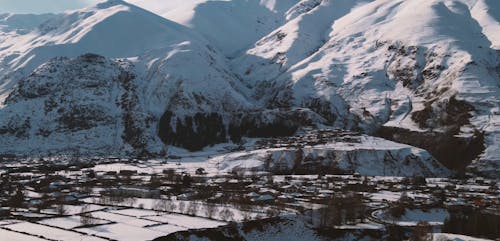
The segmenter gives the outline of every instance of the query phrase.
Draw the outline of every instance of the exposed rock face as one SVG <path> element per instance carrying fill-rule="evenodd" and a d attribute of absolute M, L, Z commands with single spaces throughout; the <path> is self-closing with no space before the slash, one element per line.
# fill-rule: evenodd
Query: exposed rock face
<path fill-rule="evenodd" d="M 450 169 L 464 172 L 466 167 L 470 165 L 484 150 L 484 134 L 479 132 L 476 133 L 472 136 L 464 137 L 456 136 L 452 133 L 428 132 L 423 132 L 411 131 L 404 129 L 393 127 L 384 127 L 379 130 L 377 134 L 382 137 L 387 139 L 421 148 L 427 150 L 445 166 Z"/>
<path fill-rule="evenodd" d="M 34 152 L 46 149 L 59 150 L 72 149 L 83 142 L 88 142 L 84 146 L 91 144 L 97 149 L 113 146 L 113 137 L 108 135 L 118 132 L 110 130 L 122 125 L 121 117 L 125 110 L 120 107 L 120 94 L 123 90 L 122 85 L 123 76 L 130 75 L 125 66 L 121 66 L 117 63 L 96 55 L 87 54 L 75 59 L 58 58 L 41 66 L 29 76 L 21 80 L 17 86 L 6 99 L 0 120 L 1 129 L 12 130 L 3 137 L 3 152 L 18 153 L 27 148 L 32 148 Z M 28 143 L 40 142 L 34 146 L 19 146 L 19 143 Z M 17 123 L 16 131 L 12 131 L 13 123 Z"/>
<path fill-rule="evenodd" d="M 377 135 L 384 138 L 398 142 L 407 144 L 428 150 L 435 157 L 444 165 L 448 168 L 462 172 L 485 151 L 485 133 L 475 129 L 474 132 L 468 135 L 460 135 L 461 129 L 465 126 L 470 126 L 470 119 L 475 108 L 466 102 L 461 100 L 457 100 L 455 95 L 446 100 L 433 99 L 433 100 L 424 104 L 424 109 L 412 113 L 411 118 L 421 129 L 429 131 L 414 131 L 402 128 L 394 127 L 382 127 L 377 131 Z"/>

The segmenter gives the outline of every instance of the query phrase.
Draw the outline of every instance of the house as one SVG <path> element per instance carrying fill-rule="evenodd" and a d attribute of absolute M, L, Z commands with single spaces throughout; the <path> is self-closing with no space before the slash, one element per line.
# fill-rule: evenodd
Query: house
<path fill-rule="evenodd" d="M 295 198 L 291 195 L 287 194 L 282 194 L 284 195 L 281 195 L 277 197 L 278 201 L 285 203 L 295 202 Z"/>
<path fill-rule="evenodd" d="M 292 193 L 297 192 L 301 189 L 300 188 L 298 185 L 294 184 L 289 184 L 291 185 L 288 185 L 281 187 L 282 190 L 287 193 Z"/>
<path fill-rule="evenodd" d="M 260 188 L 258 192 L 258 193 L 263 194 L 276 195 L 280 194 L 280 192 L 274 189 L 270 188 Z"/>
<path fill-rule="evenodd" d="M 326 198 L 332 197 L 334 195 L 334 191 L 332 190 L 325 189 L 321 189 L 321 191 L 320 189 L 318 193 L 320 194 L 317 196 L 321 197 Z"/>
<path fill-rule="evenodd" d="M 189 193 L 184 193 L 177 196 L 177 200 L 181 200 L 185 201 L 189 200 L 193 200 L 196 195 L 196 193 L 192 192 L 187 192 Z"/>
<path fill-rule="evenodd" d="M 62 180 L 56 180 L 58 181 L 51 182 L 48 187 L 50 191 L 51 190 L 56 190 L 61 188 L 65 186 L 66 184 L 66 182 Z"/>
<path fill-rule="evenodd" d="M 0 207 L 0 217 L 2 217 L 9 216 L 10 212 L 10 208 L 8 207 Z"/>
<path fill-rule="evenodd" d="M 138 173 L 137 170 L 120 170 L 119 175 L 122 176 L 130 176 L 130 177 L 137 174 Z"/>
<path fill-rule="evenodd" d="M 245 197 L 250 199 L 251 200 L 256 198 L 260 196 L 260 195 L 254 192 L 252 192 L 244 195 Z"/>
<path fill-rule="evenodd" d="M 109 194 L 115 196 L 129 197 L 150 198 L 157 198 L 161 195 L 161 191 L 157 189 L 152 189 L 140 187 L 121 187 L 119 188 L 115 188 L 108 190 Z"/>
<path fill-rule="evenodd" d="M 251 199 L 252 202 L 267 203 L 272 202 L 276 199 L 274 197 L 268 194 L 263 194 L 265 195 L 259 195 L 258 197 L 254 198 Z"/>

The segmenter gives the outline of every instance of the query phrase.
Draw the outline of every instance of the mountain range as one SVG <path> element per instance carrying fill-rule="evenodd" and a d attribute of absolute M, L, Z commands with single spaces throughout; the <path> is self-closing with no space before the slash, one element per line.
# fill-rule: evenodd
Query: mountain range
<path fill-rule="evenodd" d="M 333 128 L 353 131 L 425 149 L 446 167 L 457 170 L 470 170 L 486 175 L 496 175 L 500 162 L 500 2 L 493 0 L 239 0 L 217 1 L 201 0 L 169 1 L 108 0 L 88 8 L 57 14 L 0 14 L 0 154 L 39 155 L 77 152 L 92 155 L 163 155 L 167 146 L 176 146 L 195 151 L 217 143 L 240 142 L 243 137 L 266 137 L 289 136 L 304 128 Z"/>

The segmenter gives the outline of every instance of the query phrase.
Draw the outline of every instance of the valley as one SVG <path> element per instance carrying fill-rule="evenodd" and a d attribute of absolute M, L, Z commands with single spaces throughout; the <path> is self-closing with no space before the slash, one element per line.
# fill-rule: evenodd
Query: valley
<path fill-rule="evenodd" d="M 82 8 L 43 14 L 0 12 L 0 239 L 17 240 L 156 240 L 211 241 L 312 240 L 396 240 L 425 241 L 497 240 L 500 236 L 500 2 L 494 0 L 97 0 L 77 3 Z"/>

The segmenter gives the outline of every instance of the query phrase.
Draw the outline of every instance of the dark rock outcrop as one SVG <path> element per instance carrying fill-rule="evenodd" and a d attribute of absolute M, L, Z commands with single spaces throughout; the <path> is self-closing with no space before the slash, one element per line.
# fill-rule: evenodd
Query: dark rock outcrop
<path fill-rule="evenodd" d="M 450 169 L 458 171 L 464 171 L 466 167 L 484 151 L 484 134 L 478 131 L 471 137 L 465 137 L 457 136 L 452 133 L 448 132 L 443 133 L 439 132 L 417 132 L 395 127 L 381 127 L 377 133 L 377 135 L 383 138 L 418 147 L 428 151 L 445 166 Z"/>

